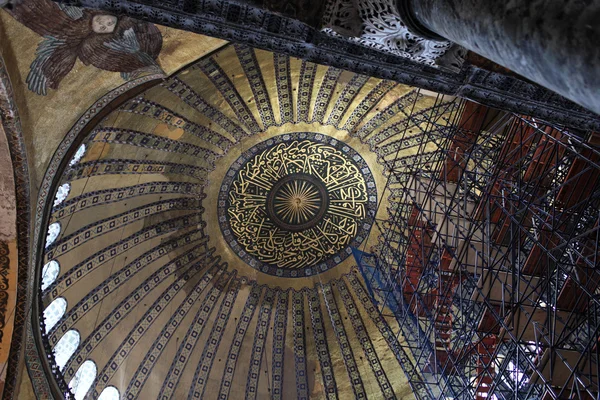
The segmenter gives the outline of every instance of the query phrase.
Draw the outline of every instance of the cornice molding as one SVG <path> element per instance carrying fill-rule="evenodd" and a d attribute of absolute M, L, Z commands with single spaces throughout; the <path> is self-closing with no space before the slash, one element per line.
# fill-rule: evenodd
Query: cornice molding
<path fill-rule="evenodd" d="M 600 130 L 600 117 L 565 98 L 536 84 L 531 83 L 520 78 L 487 71 L 471 65 L 464 65 L 460 72 L 454 73 L 415 62 L 409 59 L 364 46 L 340 37 L 328 35 L 301 22 L 248 4 L 224 0 L 181 1 L 176 3 L 153 0 L 140 0 L 136 2 L 125 0 L 65 0 L 60 3 L 104 10 L 117 15 L 125 15 L 142 20 L 248 45 L 253 47 L 286 54 L 317 63 L 335 67 L 370 76 L 391 80 L 444 94 L 458 96 L 503 110 L 532 116 L 538 119 L 582 130 Z"/>

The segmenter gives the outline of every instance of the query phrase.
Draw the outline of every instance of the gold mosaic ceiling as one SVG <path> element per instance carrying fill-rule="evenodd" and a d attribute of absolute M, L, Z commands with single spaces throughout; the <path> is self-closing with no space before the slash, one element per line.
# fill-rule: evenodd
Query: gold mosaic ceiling
<path fill-rule="evenodd" d="M 382 233 L 373 219 L 385 219 L 394 197 L 394 184 L 384 172 L 390 160 L 436 149 L 420 147 L 419 135 L 430 116 L 449 121 L 456 107 L 452 101 L 434 107 L 435 99 L 409 87 L 242 46 L 228 45 L 131 99 L 113 111 L 87 134 L 84 145 L 56 183 L 64 190 L 57 199 L 48 223 L 59 233 L 46 248 L 44 263 L 58 262 L 61 271 L 42 293 L 45 307 L 61 297 L 67 304 L 65 313 L 48 332 L 49 344 L 55 348 L 70 330 L 79 332 L 80 344 L 62 368 L 65 382 L 70 383 L 86 360 L 94 361 L 97 371 L 88 396 L 95 398 L 109 386 L 118 389 L 122 399 L 177 398 L 267 398 L 272 399 L 307 398 L 413 398 L 399 360 L 406 357 L 393 319 L 380 315 L 370 300 L 351 252 L 352 248 L 373 249 Z M 410 141 L 399 143 L 398 136 L 408 128 Z"/>

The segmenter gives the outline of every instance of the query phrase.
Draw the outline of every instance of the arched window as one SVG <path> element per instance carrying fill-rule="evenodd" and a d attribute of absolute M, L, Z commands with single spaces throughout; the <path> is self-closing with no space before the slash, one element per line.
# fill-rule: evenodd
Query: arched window
<path fill-rule="evenodd" d="M 113 386 L 108 386 L 103 390 L 98 399 L 99 400 L 120 400 L 120 398 L 119 391 Z"/>
<path fill-rule="evenodd" d="M 60 266 L 58 262 L 53 260 L 46 264 L 45 264 L 42 270 L 42 277 L 41 290 L 43 291 L 47 289 L 57 278 L 60 270 Z"/>
<path fill-rule="evenodd" d="M 53 206 L 55 207 L 59 205 L 68 197 L 70 190 L 71 186 L 69 183 L 65 183 L 58 188 L 57 191 Z"/>
<path fill-rule="evenodd" d="M 96 364 L 92 361 L 87 359 L 80 367 L 70 382 L 69 387 L 74 395 L 76 400 L 83 400 L 88 392 L 96 377 L 97 369 Z"/>
<path fill-rule="evenodd" d="M 82 144 L 76 152 L 75 154 L 69 163 L 70 168 L 71 167 L 78 163 L 81 160 L 85 154 L 86 150 L 86 148 L 85 144 Z"/>
<path fill-rule="evenodd" d="M 46 332 L 47 333 L 52 329 L 65 313 L 67 308 L 67 302 L 64 298 L 60 297 L 49 304 L 47 308 L 43 311 L 43 316 L 45 324 Z"/>
<path fill-rule="evenodd" d="M 59 235 L 61 230 L 61 226 L 59 222 L 56 222 L 49 225 L 48 230 L 45 247 L 49 247 L 51 244 L 55 242 Z"/>
<path fill-rule="evenodd" d="M 80 333 L 74 330 L 70 330 L 66 332 L 56 345 L 53 350 L 56 363 L 61 371 L 62 371 L 70 358 L 74 353 L 78 347 L 80 342 Z"/>

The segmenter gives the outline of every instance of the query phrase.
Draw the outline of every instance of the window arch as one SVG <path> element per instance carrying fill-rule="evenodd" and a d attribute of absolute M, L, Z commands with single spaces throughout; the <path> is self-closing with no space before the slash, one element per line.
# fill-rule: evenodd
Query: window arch
<path fill-rule="evenodd" d="M 77 371 L 74 376 L 69 383 L 69 387 L 74 395 L 76 400 L 83 400 L 90 389 L 96 377 L 97 372 L 97 368 L 95 363 L 90 360 L 86 360 L 80 367 Z"/>
<path fill-rule="evenodd" d="M 75 330 L 70 330 L 66 332 L 56 345 L 53 350 L 55 361 L 61 371 L 62 371 L 70 358 L 74 353 L 78 347 L 80 342 L 80 334 Z"/>
<path fill-rule="evenodd" d="M 76 152 L 75 154 L 69 163 L 70 168 L 71 167 L 78 163 L 81 160 L 85 154 L 86 150 L 86 148 L 85 144 L 82 144 Z"/>
<path fill-rule="evenodd" d="M 61 226 L 59 222 L 56 222 L 49 225 L 48 230 L 45 247 L 47 248 L 52 244 L 53 244 L 58 237 L 60 233 L 61 230 Z"/>
<path fill-rule="evenodd" d="M 58 188 L 57 191 L 53 205 L 55 207 L 61 204 L 68 196 L 70 192 L 71 187 L 70 183 L 65 183 Z"/>
<path fill-rule="evenodd" d="M 43 315 L 46 331 L 47 334 L 56 324 L 62 317 L 65 313 L 67 308 L 67 302 L 64 298 L 60 297 L 49 304 L 47 308 L 44 310 Z"/>
<path fill-rule="evenodd" d="M 98 398 L 98 400 L 120 400 L 120 396 L 119 392 L 117 388 L 113 386 L 107 386 L 102 392 Z"/>
<path fill-rule="evenodd" d="M 57 278 L 60 270 L 60 266 L 58 262 L 53 260 L 44 265 L 42 271 L 42 275 L 41 290 L 43 291 L 47 289 Z"/>

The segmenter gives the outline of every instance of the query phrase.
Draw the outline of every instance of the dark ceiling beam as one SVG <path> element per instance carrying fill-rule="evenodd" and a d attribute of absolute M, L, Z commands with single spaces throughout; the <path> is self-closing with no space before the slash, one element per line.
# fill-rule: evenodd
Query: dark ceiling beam
<path fill-rule="evenodd" d="M 124 0 L 60 0 L 61 3 L 103 10 L 116 15 L 125 15 L 145 21 L 245 44 L 258 48 L 286 54 L 317 63 L 332 66 L 367 75 L 391 80 L 444 94 L 459 96 L 498 109 L 529 115 L 542 120 L 582 130 L 600 130 L 600 117 L 561 96 L 538 85 L 513 76 L 487 71 L 472 65 L 464 65 L 460 73 L 453 73 L 416 62 L 326 34 L 299 21 L 259 7 L 259 2 L 237 2 L 221 0 L 172 0 L 166 1 L 140 0 L 136 2 Z"/>

